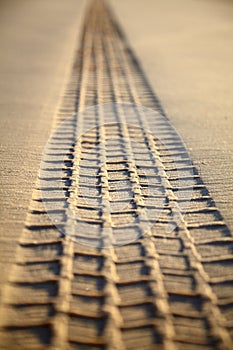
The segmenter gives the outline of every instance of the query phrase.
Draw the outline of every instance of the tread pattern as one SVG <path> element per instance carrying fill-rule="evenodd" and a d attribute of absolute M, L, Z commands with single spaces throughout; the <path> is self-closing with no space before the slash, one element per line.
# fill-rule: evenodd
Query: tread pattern
<path fill-rule="evenodd" d="M 115 120 L 103 120 L 100 112 L 95 119 L 71 118 L 66 130 L 51 147 L 51 160 L 47 165 L 49 172 L 56 166 L 56 158 L 64 152 L 64 144 L 69 141 L 71 146 L 63 166 L 65 191 L 72 206 L 78 210 L 83 220 L 92 220 L 94 230 L 101 223 L 102 227 L 119 226 L 119 231 L 140 230 L 140 225 L 135 219 L 135 214 L 140 215 L 141 200 L 165 193 L 167 205 L 162 214 L 146 236 L 128 245 L 107 249 L 82 246 L 68 237 L 62 237 L 47 215 L 41 197 L 39 179 L 33 192 L 25 226 L 17 250 L 17 259 L 11 271 L 3 294 L 0 341 L 2 349 L 10 350 L 69 349 L 207 349 L 231 349 L 233 344 L 233 299 L 232 294 L 233 238 L 196 170 L 193 167 L 195 183 L 192 200 L 184 219 L 181 214 L 182 200 L 178 201 L 176 195 L 177 178 L 172 157 L 188 177 L 189 171 L 182 153 L 179 149 L 179 141 L 170 135 L 170 130 L 163 130 L 171 138 L 169 150 L 165 150 L 145 131 L 164 127 L 161 116 L 165 115 L 113 15 L 103 2 L 97 0 L 92 2 L 86 16 L 80 48 L 76 56 L 72 73 L 58 114 L 55 119 L 54 128 L 64 119 L 85 108 L 100 103 L 123 102 L 150 107 L 158 111 L 158 119 L 146 117 L 136 112 L 133 120 L 127 120 L 123 110 L 116 111 Z M 107 204 L 102 212 L 92 210 L 82 202 L 77 190 L 83 186 L 82 179 L 89 175 L 95 180 L 97 174 L 100 182 L 100 191 L 90 195 L 90 201 L 98 208 L 98 200 L 107 201 L 114 196 L 114 179 L 124 177 L 128 181 L 122 190 L 124 197 L 131 191 L 134 199 L 131 207 L 124 212 L 112 211 Z M 160 180 L 153 193 L 148 193 L 144 174 Z M 177 227 L 171 234 L 164 234 L 164 226 L 173 223 L 175 215 L 182 219 Z M 76 129 L 92 128 L 89 134 L 75 142 Z M 131 135 L 142 145 L 140 150 L 134 149 L 129 142 Z M 104 162 L 100 173 L 96 173 L 100 157 Z M 126 122 L 132 122 L 138 129 L 122 126 Z M 158 156 L 163 166 L 160 170 L 155 167 Z M 100 241 L 107 239 L 103 230 L 100 234 Z M 104 122 L 113 124 L 104 128 L 99 128 Z M 51 188 L 51 197 L 56 189 Z M 54 201 L 60 200 L 54 195 Z M 65 222 L 69 226 L 69 217 Z M 122 197 L 115 199 L 121 202 Z"/>

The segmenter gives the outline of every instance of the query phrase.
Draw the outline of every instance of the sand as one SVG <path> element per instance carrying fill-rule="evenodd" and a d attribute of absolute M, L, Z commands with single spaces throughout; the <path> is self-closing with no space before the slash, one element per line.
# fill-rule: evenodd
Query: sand
<path fill-rule="evenodd" d="M 232 198 L 233 186 L 232 159 L 233 155 L 232 138 L 233 121 L 232 117 L 233 67 L 232 28 L 232 5 L 230 1 L 159 0 L 155 1 L 112 0 L 111 4 L 152 86 L 162 103 L 170 119 L 185 142 L 194 162 L 231 230 L 233 229 L 233 203 Z M 33 187 L 39 168 L 41 154 L 49 134 L 53 118 L 70 66 L 70 60 L 80 28 L 86 2 L 72 0 L 66 1 L 1 1 L 0 22 L 0 123 L 1 155 L 0 169 L 1 173 L 1 235 L 1 275 L 0 280 L 4 282 L 9 265 L 14 258 L 15 243 L 22 230 Z"/>
<path fill-rule="evenodd" d="M 15 242 L 22 230 L 27 210 L 31 197 L 32 187 L 35 182 L 39 168 L 42 152 L 49 135 L 53 118 L 70 66 L 71 56 L 76 45 L 82 18 L 85 1 L 70 0 L 65 2 L 61 0 L 44 1 L 25 1 L 21 2 L 17 1 L 0 1 L 0 10 L 0 123 L 1 157 L 0 165 L 1 179 L 0 193 L 1 205 L 0 248 L 0 267 L 1 273 L 0 282 L 4 281 L 10 264 L 14 257 Z"/>
<path fill-rule="evenodd" d="M 231 230 L 233 230 L 233 173 L 232 169 L 233 157 L 233 140 L 232 136 L 233 124 L 232 112 L 233 108 L 233 47 L 232 43 L 233 31 L 233 7 L 231 1 L 222 1 L 164 0 L 148 0 L 142 1 L 126 0 L 112 1 L 111 4 L 155 92 L 162 103 L 169 118 L 184 140 L 193 160 Z"/>

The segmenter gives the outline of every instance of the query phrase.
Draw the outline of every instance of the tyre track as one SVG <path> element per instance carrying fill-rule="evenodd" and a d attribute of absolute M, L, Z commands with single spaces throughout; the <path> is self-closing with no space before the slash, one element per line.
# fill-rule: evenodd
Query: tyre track
<path fill-rule="evenodd" d="M 157 348 L 173 349 L 230 349 L 232 344 L 232 265 L 233 257 L 232 253 L 233 239 L 207 190 L 196 171 L 194 193 L 187 214 L 175 230 L 164 238 L 165 226 L 173 223 L 175 217 L 180 217 L 182 211 L 180 207 L 187 199 L 176 197 L 178 180 L 173 158 L 188 178 L 191 172 L 182 156 L 180 143 L 163 124 L 163 111 L 147 82 L 128 44 L 111 13 L 100 1 L 94 1 L 86 17 L 80 50 L 76 58 L 70 82 L 67 87 L 60 111 L 55 120 L 54 127 L 67 116 L 94 104 L 106 102 L 128 102 L 153 108 L 159 112 L 157 119 L 147 118 L 140 111 L 136 111 L 131 121 L 126 119 L 124 108 L 119 107 L 113 120 L 104 120 L 101 111 L 92 119 L 71 118 L 61 136 L 50 145 L 51 162 L 46 164 L 49 174 L 56 165 L 56 161 L 65 149 L 65 142 L 71 146 L 63 167 L 64 189 L 67 193 L 67 199 L 74 210 L 82 212 L 91 208 L 84 206 L 77 190 L 82 186 L 81 178 L 90 172 L 95 163 L 86 146 L 91 141 L 100 145 L 93 153 L 102 160 L 103 167 L 97 174 L 100 181 L 100 192 L 90 200 L 104 200 L 104 211 L 99 214 L 87 213 L 87 217 L 93 219 L 93 230 L 101 223 L 104 229 L 100 231 L 100 241 L 104 243 L 113 227 L 114 216 L 109 205 L 111 201 L 110 174 L 119 177 L 126 170 L 134 200 L 133 210 L 126 212 L 125 217 L 131 223 L 133 219 L 132 211 L 143 215 L 143 199 L 150 197 L 138 165 L 148 175 L 154 170 L 153 176 L 161 179 L 159 190 L 166 194 L 167 206 L 147 236 L 126 246 L 104 249 L 99 249 L 83 246 L 66 237 L 62 238 L 46 214 L 41 197 L 39 179 L 34 189 L 24 230 L 17 251 L 17 261 L 13 267 L 3 295 L 1 341 L 4 349 L 135 349 L 151 349 L 155 343 Z M 170 150 L 165 150 L 161 144 L 156 143 L 151 133 L 159 127 L 170 140 Z M 124 146 L 120 154 L 124 161 L 111 158 L 112 144 L 108 143 L 109 135 L 114 136 L 115 144 Z M 136 136 L 137 140 L 145 144 L 145 155 L 133 148 L 129 140 Z M 95 128 L 75 143 L 77 129 Z M 126 226 L 118 211 L 116 215 L 123 228 L 119 227 L 120 232 L 132 229 L 132 224 Z M 138 126 L 141 130 L 124 126 L 125 121 Z M 72 218 L 66 217 L 65 225 L 72 227 Z M 112 123 L 112 127 L 98 128 L 105 123 Z M 158 157 L 163 169 L 156 169 Z M 136 231 L 140 230 L 140 222 L 133 226 Z M 59 201 L 56 196 L 51 200 Z"/>

